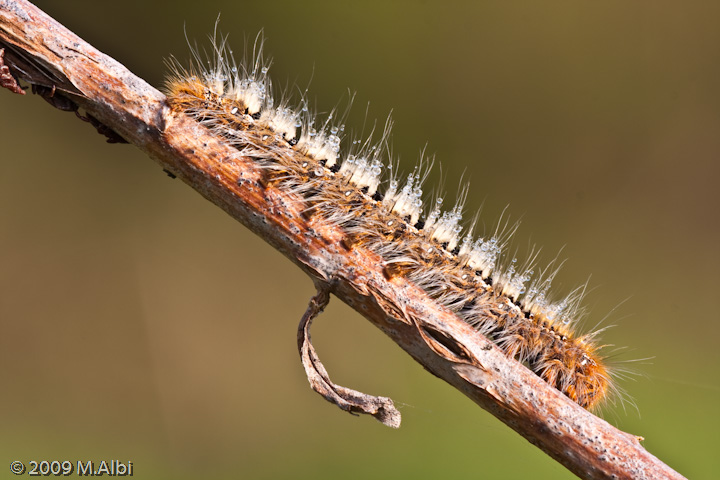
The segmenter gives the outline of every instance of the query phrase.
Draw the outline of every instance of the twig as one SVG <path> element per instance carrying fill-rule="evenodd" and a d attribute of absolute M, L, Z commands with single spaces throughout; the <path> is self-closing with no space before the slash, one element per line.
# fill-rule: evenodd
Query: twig
<path fill-rule="evenodd" d="M 56 107 L 76 112 L 81 107 L 93 124 L 111 139 L 121 138 L 137 146 L 159 163 L 166 172 L 179 178 L 277 248 L 313 278 L 319 290 L 301 323 L 299 343 L 306 368 L 335 393 L 344 391 L 330 381 L 309 342 L 309 322 L 325 306 L 330 291 L 376 325 L 430 372 L 446 381 L 579 476 L 590 479 L 633 478 L 639 479 L 684 478 L 642 448 L 639 437 L 622 432 L 577 405 L 513 359 L 509 359 L 494 345 L 453 314 L 437 305 L 425 292 L 399 275 L 389 280 L 383 275 L 380 257 L 362 248 L 347 248 L 345 233 L 335 226 L 301 216 L 302 207 L 289 195 L 262 182 L 263 173 L 251 158 L 243 157 L 194 121 L 169 109 L 164 96 L 110 57 L 105 56 L 31 4 L 22 0 L 0 0 L 0 47 L 5 47 L 4 64 L 0 66 L 3 85 L 19 94 L 15 77 L 32 84 L 35 90 Z"/>
<path fill-rule="evenodd" d="M 353 414 L 359 413 L 371 415 L 387 426 L 399 428 L 401 417 L 400 413 L 394 406 L 392 400 L 386 397 L 377 397 L 365 394 L 333 383 L 316 353 L 310 339 L 310 327 L 312 322 L 328 304 L 330 299 L 330 293 L 324 284 L 319 284 L 317 288 L 317 293 L 310 301 L 308 308 L 301 320 L 298 330 L 298 345 L 302 361 L 312 389 L 343 410 Z"/>

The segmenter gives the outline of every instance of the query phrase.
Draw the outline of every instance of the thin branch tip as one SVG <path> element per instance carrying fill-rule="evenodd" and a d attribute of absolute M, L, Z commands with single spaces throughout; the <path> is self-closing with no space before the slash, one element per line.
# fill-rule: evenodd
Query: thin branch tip
<path fill-rule="evenodd" d="M 299 324 L 297 334 L 299 353 L 311 388 L 329 402 L 334 404 L 344 411 L 355 415 L 360 414 L 366 414 L 372 416 L 385 425 L 394 428 L 399 428 L 401 421 L 401 415 L 390 398 L 370 395 L 335 384 L 330 379 L 312 344 L 310 334 L 310 328 L 314 319 L 322 312 L 329 302 L 330 294 L 328 288 L 317 283 L 317 294 L 311 298 L 308 307 Z"/>

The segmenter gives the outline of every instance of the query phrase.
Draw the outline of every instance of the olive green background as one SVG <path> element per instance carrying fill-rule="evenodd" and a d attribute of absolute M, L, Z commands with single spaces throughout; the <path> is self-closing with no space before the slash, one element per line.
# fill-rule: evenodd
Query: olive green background
<path fill-rule="evenodd" d="M 346 103 L 349 90 L 358 94 L 346 125 L 355 132 L 394 116 L 393 152 L 409 171 L 423 148 L 439 160 L 429 187 L 443 181 L 450 198 L 462 180 L 469 180 L 468 217 L 483 203 L 481 220 L 491 227 L 507 205 L 511 219 L 523 219 L 514 244 L 522 256 L 532 243 L 543 247 L 543 263 L 557 255 L 568 259 L 555 284 L 561 296 L 591 276 L 587 325 L 616 325 L 602 335 L 607 343 L 626 347 L 615 360 L 652 359 L 618 364 L 640 373 L 622 384 L 638 407 L 609 407 L 602 416 L 622 429 L 644 437 L 647 449 L 690 478 L 715 478 L 720 467 L 718 316 L 720 172 L 720 3 L 703 1 L 392 2 L 205 2 L 37 2 L 57 20 L 155 86 L 162 86 L 166 57 L 189 58 L 185 35 L 203 45 L 217 18 L 237 52 L 263 28 L 275 86 L 297 92 L 310 84 L 310 99 L 320 112 Z M 312 282 L 280 254 L 129 145 L 110 145 L 90 126 L 30 95 L 21 97 L 2 90 L 0 104 L 0 478 L 12 478 L 6 467 L 13 460 L 132 460 L 136 478 L 166 479 L 227 478 L 574 478 L 566 470 L 453 389 L 424 370 L 358 314 L 335 300 L 313 328 L 314 344 L 336 383 L 395 399 L 403 414 L 403 426 L 396 431 L 340 411 L 309 390 L 296 349 L 295 328 L 313 291 Z"/>

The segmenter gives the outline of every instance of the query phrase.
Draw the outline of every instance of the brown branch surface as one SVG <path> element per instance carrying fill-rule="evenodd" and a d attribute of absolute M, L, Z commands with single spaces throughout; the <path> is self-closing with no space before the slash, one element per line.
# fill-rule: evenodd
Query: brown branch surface
<path fill-rule="evenodd" d="M 34 90 L 56 107 L 74 112 L 82 107 L 96 128 L 113 139 L 119 136 L 140 148 L 171 174 L 179 178 L 270 243 L 310 275 L 322 291 L 332 292 L 379 328 L 430 372 L 446 381 L 580 477 L 590 479 L 677 479 L 684 478 L 641 447 L 640 438 L 619 430 L 574 403 L 516 361 L 505 356 L 498 348 L 453 314 L 437 304 L 419 288 L 400 276 L 389 280 L 383 275 L 381 258 L 361 248 L 347 249 L 343 230 L 302 216 L 302 206 L 291 196 L 262 182 L 262 172 L 250 158 L 238 157 L 238 153 L 192 120 L 170 110 L 163 95 L 117 62 L 101 53 L 31 4 L 22 0 L 0 0 L 0 48 L 5 47 L 4 61 L 9 70 L 2 83 L 14 87 L 7 74 L 33 85 Z"/>

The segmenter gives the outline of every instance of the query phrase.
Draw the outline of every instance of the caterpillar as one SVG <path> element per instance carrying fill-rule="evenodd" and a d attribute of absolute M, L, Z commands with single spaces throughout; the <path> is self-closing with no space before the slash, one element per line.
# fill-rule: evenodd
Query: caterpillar
<path fill-rule="evenodd" d="M 334 110 L 321 121 L 309 110 L 306 92 L 295 106 L 284 96 L 275 97 L 269 75 L 270 62 L 263 55 L 262 40 L 259 36 L 247 61 L 236 62 L 224 36 L 213 35 L 211 54 L 203 54 L 195 47 L 190 67 L 185 68 L 176 59 L 170 62 L 172 73 L 164 85 L 170 107 L 196 120 L 245 156 L 255 159 L 267 174 L 267 181 L 298 198 L 308 216 L 316 215 L 342 228 L 348 235 L 349 247 L 363 246 L 383 258 L 385 275 L 405 277 L 493 342 L 507 355 L 517 360 L 582 407 L 594 409 L 620 390 L 613 381 L 616 374 L 609 365 L 595 332 L 582 334 L 576 331 L 577 320 L 584 314 L 581 303 L 585 287 L 578 288 L 566 298 L 553 301 L 549 290 L 558 268 L 553 263 L 535 274 L 535 253 L 523 265 L 506 251 L 515 228 L 501 220 L 494 232 L 482 237 L 474 237 L 475 221 L 463 227 L 462 217 L 467 189 L 461 191 L 453 207 L 443 210 L 444 200 L 440 195 L 428 200 L 422 187 L 432 162 L 423 159 L 412 172 L 402 177 L 389 154 L 390 120 L 375 141 L 372 132 L 367 138 L 346 140 L 345 126 Z"/>

